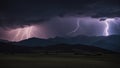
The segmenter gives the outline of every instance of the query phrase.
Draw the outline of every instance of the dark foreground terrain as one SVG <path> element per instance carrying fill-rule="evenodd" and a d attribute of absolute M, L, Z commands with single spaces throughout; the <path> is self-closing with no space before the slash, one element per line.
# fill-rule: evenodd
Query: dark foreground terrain
<path fill-rule="evenodd" d="M 120 68 L 120 54 L 119 52 L 115 52 L 110 50 L 104 49 L 97 47 L 88 45 L 78 44 L 73 45 L 69 44 L 62 44 L 52 45 L 41 47 L 42 46 L 30 47 L 22 45 L 16 45 L 10 42 L 0 42 L 0 68 Z"/>
<path fill-rule="evenodd" d="M 107 54 L 101 55 L 92 56 L 91 54 L 91 56 L 85 55 L 79 55 L 65 54 L 59 55 L 61 54 L 57 55 L 56 54 L 54 55 L 50 55 L 34 54 L 12 54 L 14 55 L 10 54 L 0 54 L 0 68 L 120 68 L 120 55 Z"/>

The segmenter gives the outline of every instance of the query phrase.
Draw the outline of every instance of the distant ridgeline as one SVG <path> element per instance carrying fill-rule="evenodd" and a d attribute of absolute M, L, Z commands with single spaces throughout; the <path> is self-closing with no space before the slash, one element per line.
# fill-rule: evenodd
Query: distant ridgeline
<path fill-rule="evenodd" d="M 52 39 L 46 39 L 32 38 L 18 42 L 11 42 L 4 40 L 0 40 L 0 52 L 6 52 L 4 53 L 11 52 L 17 52 L 17 53 L 21 52 L 19 53 L 24 52 L 22 53 L 27 52 L 34 52 L 39 51 L 37 52 L 41 51 L 39 52 L 43 51 L 44 52 L 48 51 L 52 52 L 50 51 L 55 52 L 53 51 L 57 52 L 55 51 L 60 52 L 58 51 L 63 52 L 76 52 L 76 49 L 78 53 L 85 52 L 83 53 L 88 52 L 96 52 L 107 53 L 120 52 L 120 36 L 116 35 L 114 35 L 106 37 L 102 36 L 94 37 L 82 36 L 67 38 L 61 38 L 57 37 Z"/>
<path fill-rule="evenodd" d="M 110 36 L 94 36 L 90 37 L 86 36 L 80 36 L 68 38 L 62 38 L 58 37 L 54 38 L 46 39 L 32 38 L 28 39 L 18 42 L 14 43 L 18 45 L 31 46 L 47 46 L 59 44 L 63 43 L 66 44 L 82 44 L 86 45 L 99 47 L 105 49 L 114 51 L 119 52 L 120 52 L 120 35 L 112 35 Z"/>
<path fill-rule="evenodd" d="M 93 46 L 89 46 L 80 44 L 73 45 L 71 44 L 72 45 L 68 44 L 59 44 L 55 45 L 43 46 L 38 46 L 32 47 L 21 45 L 21 46 L 13 44 L 15 43 L 6 42 L 8 43 L 4 42 L 0 42 L 0 53 L 10 54 L 23 53 L 32 53 L 47 54 L 67 54 L 82 55 L 95 55 L 110 54 L 119 54 L 119 52 L 115 52 L 110 50 L 104 49 L 97 47 Z"/>

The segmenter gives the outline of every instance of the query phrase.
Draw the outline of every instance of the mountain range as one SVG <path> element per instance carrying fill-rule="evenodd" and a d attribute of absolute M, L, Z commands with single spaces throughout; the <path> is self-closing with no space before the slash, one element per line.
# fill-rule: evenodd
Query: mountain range
<path fill-rule="evenodd" d="M 120 52 L 120 35 L 112 35 L 110 36 L 79 36 L 75 37 L 63 38 L 59 37 L 47 39 L 34 38 L 30 38 L 25 40 L 23 40 L 19 42 L 14 42 L 15 45 L 20 45 L 21 47 L 21 45 L 33 47 L 40 46 L 44 46 L 42 47 L 47 46 L 55 45 L 63 43 L 66 44 L 71 44 L 69 45 L 73 44 L 71 45 L 80 44 L 91 46 L 93 46 L 105 49 L 114 51 L 119 52 Z"/>
<path fill-rule="evenodd" d="M 85 45 L 79 44 L 74 45 L 72 44 L 73 45 L 67 44 L 59 44 L 55 45 L 43 46 L 39 46 L 31 47 L 22 45 L 20 46 L 12 44 L 14 43 L 6 42 L 8 43 L 4 42 L 0 42 L 0 53 L 10 54 L 23 53 L 37 53 L 41 54 L 39 53 L 46 54 L 72 54 L 79 55 L 77 54 L 84 55 L 95 55 L 110 54 L 119 54 L 119 52 L 115 52 L 110 50 L 104 49 L 98 47 Z"/>

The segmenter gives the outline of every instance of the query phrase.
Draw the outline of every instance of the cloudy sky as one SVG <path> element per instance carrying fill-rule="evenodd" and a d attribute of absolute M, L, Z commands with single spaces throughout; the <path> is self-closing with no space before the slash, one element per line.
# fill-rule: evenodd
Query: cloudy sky
<path fill-rule="evenodd" d="M 32 37 L 46 38 L 57 37 L 55 36 L 64 37 L 69 37 L 81 35 L 94 36 L 102 36 L 106 35 L 105 33 L 105 29 L 109 26 L 107 31 L 109 32 L 109 35 L 116 34 L 120 34 L 120 18 L 119 20 L 120 14 L 120 1 L 118 0 L 79 0 L 81 1 L 75 0 L 42 0 L 44 1 L 40 0 L 0 0 L 0 37 L 1 39 L 12 40 L 21 40 Z M 105 21 L 108 19 L 110 21 Z M 102 22 L 101 19 L 104 19 Z"/>

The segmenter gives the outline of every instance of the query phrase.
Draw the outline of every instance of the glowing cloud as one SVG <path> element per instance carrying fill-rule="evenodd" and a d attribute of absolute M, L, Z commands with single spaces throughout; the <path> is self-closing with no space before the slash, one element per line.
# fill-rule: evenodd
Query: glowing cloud
<path fill-rule="evenodd" d="M 10 31 L 15 34 L 15 35 L 12 40 L 13 41 L 19 41 L 25 39 L 27 39 L 33 37 L 34 33 L 33 33 L 36 28 L 35 26 L 26 26 L 28 27 L 20 28 Z"/>

